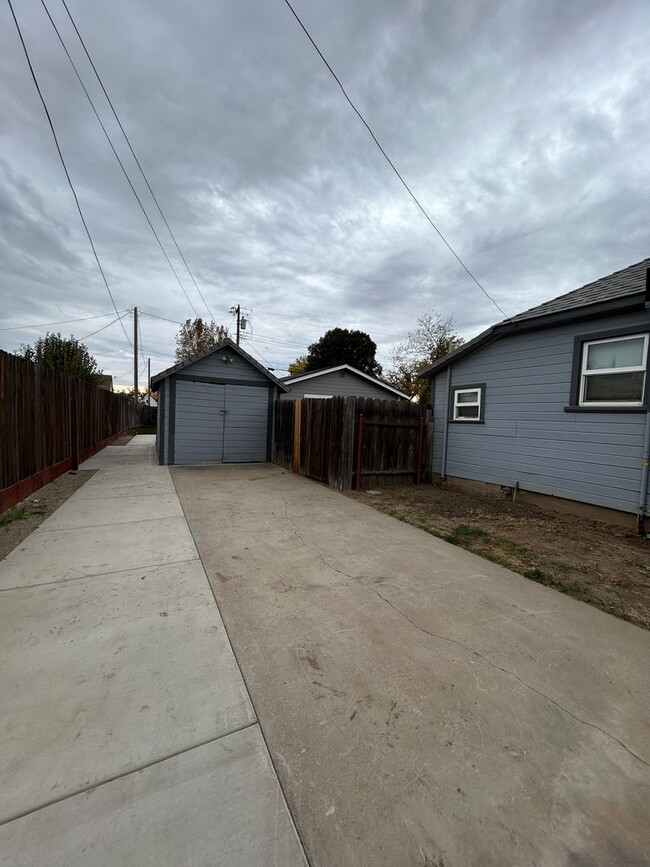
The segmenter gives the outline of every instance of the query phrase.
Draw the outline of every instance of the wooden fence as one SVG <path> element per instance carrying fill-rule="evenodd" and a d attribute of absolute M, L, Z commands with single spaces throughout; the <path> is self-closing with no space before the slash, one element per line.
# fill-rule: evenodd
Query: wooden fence
<path fill-rule="evenodd" d="M 276 462 L 296 472 L 327 484 L 339 490 L 354 488 L 359 489 L 404 484 L 417 484 L 429 476 L 430 426 L 421 407 L 414 403 L 349 397 L 337 397 L 328 399 L 281 400 L 276 406 Z"/>
<path fill-rule="evenodd" d="M 115 394 L 75 378 L 63 375 L 19 357 L 0 351 L 0 513 L 87 458 L 124 431 L 140 423 L 139 414 L 124 395 Z"/>

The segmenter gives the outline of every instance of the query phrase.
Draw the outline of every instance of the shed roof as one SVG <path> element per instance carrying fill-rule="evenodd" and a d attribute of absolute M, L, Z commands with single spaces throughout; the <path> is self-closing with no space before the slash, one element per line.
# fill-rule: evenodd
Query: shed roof
<path fill-rule="evenodd" d="M 410 397 L 396 388 L 383 381 L 376 378 L 348 364 L 342 364 L 294 376 L 283 377 L 282 382 L 286 385 L 291 385 L 335 372 L 343 370 L 349 371 L 358 376 L 365 379 L 386 390 L 409 401 Z"/>
<path fill-rule="evenodd" d="M 457 349 L 438 360 L 419 374 L 420 378 L 428 378 L 437 374 L 456 361 L 471 354 L 492 341 L 516 331 L 535 330 L 610 313 L 622 312 L 643 305 L 650 294 L 650 257 L 611 274 L 493 325 Z"/>
<path fill-rule="evenodd" d="M 214 353 L 222 351 L 227 347 L 234 351 L 263 374 L 284 392 L 289 392 L 288 388 L 266 368 L 228 337 L 218 344 L 184 362 L 179 363 L 157 374 L 151 378 L 151 383 L 152 389 L 156 388 L 162 380 L 192 365 L 198 361 Z"/>

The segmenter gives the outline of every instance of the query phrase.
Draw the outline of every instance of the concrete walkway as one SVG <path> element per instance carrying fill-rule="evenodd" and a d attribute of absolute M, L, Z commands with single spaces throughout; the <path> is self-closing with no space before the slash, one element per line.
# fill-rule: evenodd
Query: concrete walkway
<path fill-rule="evenodd" d="M 313 867 L 443 867 L 639 867 L 650 864 L 650 633 L 522 577 L 310 481 L 268 465 L 174 468 L 172 475 L 242 669 L 291 810 Z"/>
<path fill-rule="evenodd" d="M 306 863 L 243 681 L 169 473 L 154 463 L 153 437 L 138 436 L 127 445 L 108 447 L 81 467 L 98 472 L 0 564 L 0 864 L 15 867 L 211 867 L 298 866 Z"/>

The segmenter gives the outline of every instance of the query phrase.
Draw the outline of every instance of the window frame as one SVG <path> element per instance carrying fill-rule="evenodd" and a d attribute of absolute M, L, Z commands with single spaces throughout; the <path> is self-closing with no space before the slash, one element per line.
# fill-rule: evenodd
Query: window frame
<path fill-rule="evenodd" d="M 650 378 L 648 374 L 648 354 L 650 350 L 650 322 L 644 328 L 631 326 L 603 331 L 577 335 L 574 338 L 574 347 L 571 382 L 570 405 L 563 408 L 566 413 L 646 413 L 650 404 Z M 584 385 L 584 369 L 586 365 L 588 344 L 612 341 L 623 338 L 634 338 L 644 337 L 644 388 L 641 402 L 624 401 L 608 402 L 583 401 Z M 622 372 L 641 372 L 639 367 L 632 368 L 613 368 L 603 369 L 603 373 Z M 586 375 L 595 375 L 591 371 Z"/>
<path fill-rule="evenodd" d="M 449 402 L 449 423 L 460 424 L 484 424 L 485 390 L 485 383 L 478 384 L 460 385 L 452 385 L 450 389 Z M 478 406 L 478 418 L 464 418 L 456 416 L 456 410 L 459 405 L 472 406 Z M 478 396 L 478 401 L 469 403 L 458 404 L 457 399 L 457 394 L 465 392 L 477 392 Z"/>

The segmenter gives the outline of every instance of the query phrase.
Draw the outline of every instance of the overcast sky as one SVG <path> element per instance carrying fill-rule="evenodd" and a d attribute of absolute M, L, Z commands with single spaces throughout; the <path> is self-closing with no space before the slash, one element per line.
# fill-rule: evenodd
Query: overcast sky
<path fill-rule="evenodd" d="M 386 367 L 391 349 L 427 310 L 454 317 L 459 331 L 468 338 L 502 317 L 445 248 L 392 173 L 282 0 L 68 0 L 71 11 L 216 321 L 230 324 L 228 309 L 238 303 L 252 311 L 253 339 L 245 347 L 279 371 L 331 326 L 354 327 L 370 332 Z M 508 315 L 649 256 L 650 215 L 650 4 L 585 0 L 427 2 L 423 0 L 295 0 L 295 7 L 386 149 L 443 233 Z M 11 351 L 48 330 L 7 328 L 108 314 L 113 309 L 91 254 L 6 5 L 0 3 L 0 244 L 1 348 Z M 193 315 L 113 157 L 39 0 L 13 2 L 119 311 L 136 306 L 178 322 Z M 118 323 L 85 341 L 105 371 L 130 381 L 131 350 Z M 142 339 L 154 372 L 172 364 L 176 325 L 142 316 Z M 117 131 L 59 0 L 46 0 L 112 134 Z M 117 132 L 114 140 L 198 312 L 207 312 L 176 253 Z M 116 315 L 52 327 L 80 338 L 110 322 Z"/>

